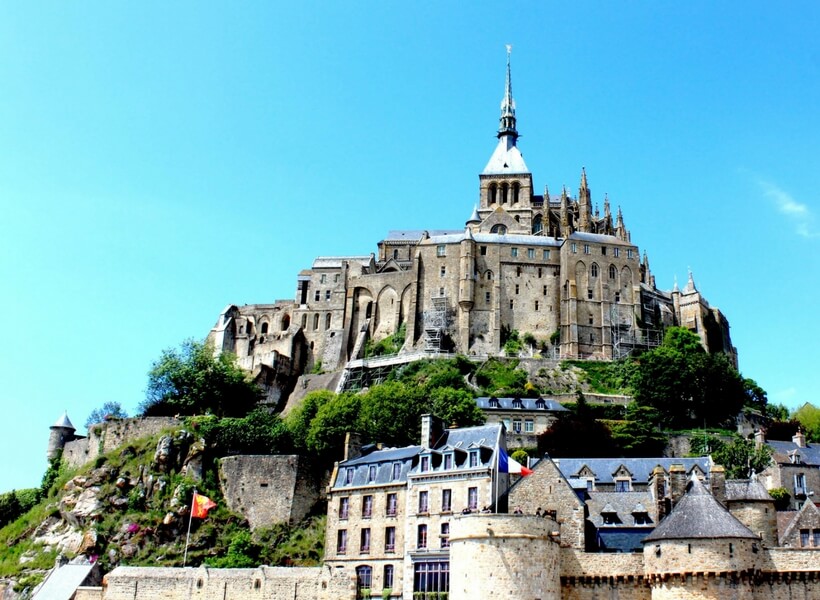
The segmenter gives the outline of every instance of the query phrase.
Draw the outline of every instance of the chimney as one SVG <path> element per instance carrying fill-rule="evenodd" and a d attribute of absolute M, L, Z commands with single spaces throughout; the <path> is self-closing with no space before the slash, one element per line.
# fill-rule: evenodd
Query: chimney
<path fill-rule="evenodd" d="M 671 465 L 669 470 L 670 478 L 670 488 L 669 493 L 673 507 L 681 499 L 685 492 L 687 481 L 685 467 L 682 465 Z"/>
<path fill-rule="evenodd" d="M 344 452 L 344 460 L 350 460 L 362 456 L 362 443 L 360 434 L 348 432 L 345 437 Z"/>
<path fill-rule="evenodd" d="M 799 427 L 797 431 L 792 438 L 792 442 L 799 448 L 806 448 L 806 443 L 805 436 Z"/>
<path fill-rule="evenodd" d="M 421 418 L 421 438 L 420 443 L 423 448 L 431 448 L 441 436 L 444 430 L 443 421 L 434 415 L 430 414 L 424 414 Z"/>
<path fill-rule="evenodd" d="M 723 466 L 719 465 L 713 465 L 710 474 L 710 487 L 713 497 L 717 500 L 724 506 L 726 506 L 725 470 Z"/>
<path fill-rule="evenodd" d="M 759 430 L 755 430 L 754 435 L 755 448 L 759 450 L 765 443 L 766 438 L 765 435 L 765 430 L 761 429 L 757 429 Z"/>
<path fill-rule="evenodd" d="M 665 499 L 667 495 L 665 470 L 660 466 L 656 466 L 651 475 L 649 483 L 650 492 L 657 508 L 657 520 L 659 521 L 665 517 L 667 513 Z"/>

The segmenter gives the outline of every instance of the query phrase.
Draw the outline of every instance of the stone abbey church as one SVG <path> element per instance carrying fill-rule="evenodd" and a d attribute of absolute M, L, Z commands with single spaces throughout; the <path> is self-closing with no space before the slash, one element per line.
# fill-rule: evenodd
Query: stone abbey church
<path fill-rule="evenodd" d="M 479 177 L 479 201 L 463 228 L 448 230 L 394 230 L 378 243 L 378 252 L 367 256 L 323 256 L 298 274 L 295 298 L 267 304 L 227 306 L 209 335 L 218 350 L 233 351 L 248 370 L 283 366 L 297 373 L 318 366 L 330 371 L 362 356 L 366 340 L 378 341 L 402 330 L 406 333 L 403 351 L 456 352 L 468 355 L 498 355 L 511 331 L 533 335 L 542 353 L 549 356 L 612 359 L 659 343 L 666 326 L 681 325 L 697 333 L 708 350 L 725 352 L 737 364 L 726 317 L 700 294 L 691 275 L 683 289 L 658 290 L 645 251 L 642 258 L 619 208 L 614 216 L 608 198 L 604 198 L 602 213 L 594 202 L 584 169 L 576 197 L 565 189 L 557 196 L 536 193 L 531 173 L 520 152 L 508 57 L 497 144 Z M 465 213 L 469 213 L 471 201 L 465 199 Z"/>

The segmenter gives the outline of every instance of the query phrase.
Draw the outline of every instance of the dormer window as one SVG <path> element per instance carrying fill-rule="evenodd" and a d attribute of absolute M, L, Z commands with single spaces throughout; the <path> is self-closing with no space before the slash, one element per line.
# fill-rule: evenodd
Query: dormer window
<path fill-rule="evenodd" d="M 346 469 L 345 480 L 345 484 L 348 485 L 352 484 L 353 480 L 354 473 L 354 469 L 352 468 L 348 468 Z"/>
<path fill-rule="evenodd" d="M 428 456 L 422 456 L 421 459 L 420 468 L 421 472 L 425 472 L 429 471 L 430 467 L 430 457 Z"/>
<path fill-rule="evenodd" d="M 790 462 L 793 464 L 802 464 L 802 458 L 800 454 L 796 451 L 791 452 L 793 453 L 789 453 Z"/>
<path fill-rule="evenodd" d="M 539 409 L 546 409 L 546 404 L 545 400 L 539 398 L 536 402 L 536 408 Z"/>
<path fill-rule="evenodd" d="M 472 467 L 477 467 L 478 465 L 478 451 L 472 450 L 474 451 L 470 451 L 469 456 L 469 465 L 472 469 Z"/>
<path fill-rule="evenodd" d="M 489 401 L 489 407 L 492 408 L 498 408 L 500 407 L 499 400 L 496 398 L 490 398 Z"/>
<path fill-rule="evenodd" d="M 392 467 L 392 480 L 395 481 L 399 479 L 401 475 L 401 463 L 394 463 Z"/>
<path fill-rule="evenodd" d="M 444 468 L 445 470 L 449 470 L 453 468 L 453 454 L 449 453 L 444 455 Z"/>
<path fill-rule="evenodd" d="M 521 399 L 519 398 L 514 398 L 512 404 L 513 408 L 518 409 L 524 408 L 523 407 L 523 403 Z"/>
<path fill-rule="evenodd" d="M 375 465 L 370 465 L 368 471 L 368 482 L 373 482 L 376 480 L 376 476 L 377 470 Z"/>

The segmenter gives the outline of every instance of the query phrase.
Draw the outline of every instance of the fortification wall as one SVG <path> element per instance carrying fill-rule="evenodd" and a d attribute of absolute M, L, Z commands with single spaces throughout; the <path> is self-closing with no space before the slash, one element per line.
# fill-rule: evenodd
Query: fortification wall
<path fill-rule="evenodd" d="M 659 543 L 647 543 L 644 548 L 644 561 L 647 574 L 658 575 L 700 573 L 741 573 L 755 568 L 760 552 L 760 543 L 750 539 L 727 538 L 723 539 L 666 540 Z"/>
<path fill-rule="evenodd" d="M 620 600 L 651 600 L 651 590 L 645 585 L 643 557 L 640 553 L 606 553 L 588 554 L 577 548 L 561 548 L 561 600 L 597 600 L 605 598 L 616 598 Z"/>
<path fill-rule="evenodd" d="M 78 587 L 72 600 L 104 600 L 104 591 L 102 587 L 86 587 Z"/>
<path fill-rule="evenodd" d="M 73 468 L 81 466 L 103 454 L 140 438 L 159 435 L 163 431 L 167 429 L 180 426 L 181 420 L 171 417 L 142 417 L 108 421 L 103 423 L 97 424 L 89 428 L 88 437 L 67 443 L 63 451 L 63 461 L 69 466 Z"/>
<path fill-rule="evenodd" d="M 550 536 L 556 525 L 551 519 L 522 515 L 479 515 L 455 516 L 451 522 L 450 537 L 450 600 L 473 600 L 477 598 L 516 598 L 522 600 L 560 600 L 559 561 L 559 546 Z"/>
<path fill-rule="evenodd" d="M 753 580 L 750 576 L 740 576 L 736 574 L 692 574 L 653 580 L 651 584 L 651 600 L 754 600 L 758 598 Z"/>
<path fill-rule="evenodd" d="M 223 458 L 220 462 L 220 480 L 223 493 L 229 508 L 240 513 L 248 519 L 251 529 L 270 526 L 276 523 L 295 523 L 304 518 L 319 498 L 319 484 L 312 475 L 305 459 L 295 455 L 243 455 Z"/>
<path fill-rule="evenodd" d="M 138 567 L 118 567 L 106 576 L 104 600 L 190 600 L 222 600 L 226 598 L 240 598 L 247 600 L 353 600 L 355 596 L 355 582 L 348 577 L 335 575 L 320 567 L 306 568 L 262 567 L 254 569 L 164 568 Z"/>

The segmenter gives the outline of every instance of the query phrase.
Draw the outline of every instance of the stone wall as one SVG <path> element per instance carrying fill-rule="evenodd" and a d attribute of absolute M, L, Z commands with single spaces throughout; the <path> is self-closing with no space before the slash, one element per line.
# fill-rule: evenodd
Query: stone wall
<path fill-rule="evenodd" d="M 65 464 L 72 468 L 77 468 L 95 459 L 99 456 L 135 440 L 150 436 L 156 436 L 166 429 L 178 427 L 182 424 L 180 420 L 170 417 L 144 417 L 114 420 L 94 425 L 89 428 L 88 437 L 70 442 L 65 445 L 62 457 Z"/>
<path fill-rule="evenodd" d="M 101 587 L 78 587 L 72 600 L 104 600 L 104 589 Z"/>
<path fill-rule="evenodd" d="M 319 483 L 312 475 L 305 459 L 295 455 L 247 455 L 226 457 L 220 460 L 220 480 L 223 494 L 230 509 L 241 514 L 248 519 L 251 529 L 270 526 L 277 523 L 297 523 L 305 517 L 318 499 L 320 494 Z"/>
<path fill-rule="evenodd" d="M 451 521 L 450 538 L 450 600 L 473 600 L 479 598 L 515 598 L 521 600 L 560 600 L 559 557 L 559 546 L 551 537 L 555 524 L 551 519 L 521 515 L 492 515 L 475 514 L 455 516 Z"/>
<path fill-rule="evenodd" d="M 138 567 L 118 567 L 106 576 L 104 600 L 189 600 L 222 600 L 226 598 L 240 598 L 247 600 L 353 600 L 355 596 L 355 585 L 352 579 L 335 575 L 321 567 L 309 568 L 262 567 L 254 569 L 164 568 Z"/>

